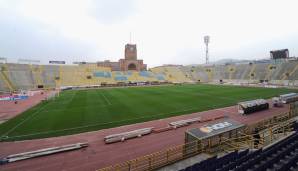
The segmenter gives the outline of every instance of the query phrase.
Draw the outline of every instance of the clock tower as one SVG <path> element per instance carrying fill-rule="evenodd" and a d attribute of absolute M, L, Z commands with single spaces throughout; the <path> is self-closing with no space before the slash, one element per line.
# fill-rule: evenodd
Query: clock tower
<path fill-rule="evenodd" d="M 131 44 L 129 43 L 125 45 L 125 51 L 124 58 L 118 60 L 120 61 L 116 62 L 112 62 L 108 61 L 97 62 L 97 65 L 100 66 L 107 67 L 111 67 L 111 70 L 114 71 L 140 71 L 147 70 L 147 65 L 143 63 L 143 60 L 139 59 L 138 61 L 137 56 L 137 51 L 136 44 Z"/>
<path fill-rule="evenodd" d="M 126 44 L 125 47 L 125 59 L 128 60 L 137 60 L 137 51 L 136 44 Z"/>

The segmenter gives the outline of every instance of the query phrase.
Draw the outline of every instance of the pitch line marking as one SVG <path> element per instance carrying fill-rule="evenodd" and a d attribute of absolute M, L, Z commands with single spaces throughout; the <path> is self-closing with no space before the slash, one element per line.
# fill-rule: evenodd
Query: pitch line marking
<path fill-rule="evenodd" d="M 50 102 L 48 102 L 48 103 L 44 105 L 44 106 L 40 108 L 35 112 L 31 115 L 25 119 L 23 120 L 14 127 L 9 130 L 4 134 L 1 136 L 6 136 L 10 133 L 16 129 L 20 126 L 27 121 L 40 113 L 44 108 L 50 104 L 52 103 Z M 71 97 L 71 101 L 72 101 L 77 92 Z"/>
<path fill-rule="evenodd" d="M 194 110 L 199 108 L 186 108 L 186 109 L 178 111 L 176 111 L 165 113 L 161 113 L 154 115 L 150 116 L 146 116 L 135 118 L 110 122 L 100 123 L 96 123 L 82 126 L 69 128 L 62 129 L 58 130 L 50 131 L 41 132 L 29 134 L 18 135 L 10 137 L 8 139 L 32 136 L 37 135 L 41 135 L 54 133 L 67 131 L 72 130 L 80 129 L 85 128 L 97 126 L 99 126 L 116 123 L 121 123 L 123 122 L 135 120 L 147 118 L 153 118 L 157 116 L 159 116 L 171 114 L 176 113 L 189 111 Z M 215 107 L 217 106 L 211 105 L 207 105 L 209 106 Z M 167 119 L 165 118 L 160 118 L 163 119 Z M 83 133 L 87 133 L 85 132 L 80 132 Z M 221 104 L 225 104 L 227 103 L 223 103 Z M 124 126 L 126 125 L 121 125 Z M 94 130 L 97 131 L 99 130 Z"/>
<path fill-rule="evenodd" d="M 7 135 L 16 129 L 24 123 L 35 116 L 41 112 L 39 111 L 41 111 L 49 104 L 51 103 L 48 103 L 46 104 L 31 115 L 25 119 L 23 120 L 15 126 L 2 135 L 3 136 Z"/>
<path fill-rule="evenodd" d="M 26 134 L 13 136 L 8 138 L 8 139 L 15 138 L 32 136 L 37 135 L 42 135 L 52 133 L 62 132 L 66 131 L 79 129 L 86 128 L 90 127 L 99 126 L 116 123 L 120 123 L 128 121 L 137 120 L 147 118 L 153 118 L 158 116 L 167 115 L 175 113 L 184 112 L 198 109 L 200 108 L 185 108 L 184 110 L 176 111 L 165 113 L 160 113 L 155 115 L 139 117 L 138 118 L 134 118 L 123 120 L 116 121 L 110 122 L 100 123 L 96 123 L 82 126 L 69 128 L 58 130 L 41 132 L 30 134 Z M 220 111 L 227 111 L 225 110 L 219 109 L 215 109 L 215 108 L 220 106 L 223 105 L 229 105 L 229 103 L 220 103 L 216 105 L 206 105 L 204 106 L 211 107 L 212 107 L 214 111 L 214 109 Z M 202 111 L 198 113 L 205 112 L 203 111 Z M 160 119 L 164 119 L 166 118 L 162 118 Z M 97 130 L 96 130 L 94 131 L 99 131 Z M 85 133 L 83 132 L 82 132 L 80 133 Z M 102 92 L 101 94 L 103 95 Z M 169 117 L 171 117 L 170 115 Z M 123 126 L 125 126 L 124 124 Z"/>
<path fill-rule="evenodd" d="M 22 137 L 32 136 L 36 135 L 40 135 L 52 133 L 62 132 L 66 131 L 79 129 L 83 128 L 87 128 L 89 127 L 105 125 L 109 124 L 118 123 L 129 121 L 141 119 L 146 118 L 151 118 L 157 116 L 165 115 L 178 112 L 188 111 L 191 109 L 184 109 L 186 110 L 177 111 L 166 113 L 161 113 L 156 115 L 140 117 L 136 118 L 129 119 L 116 121 L 112 122 L 99 123 L 91 124 L 83 126 L 77 127 L 68 128 L 59 130 L 49 131 L 42 132 L 29 134 L 26 134 L 14 136 L 9 137 L 8 139 Z M 191 110 L 193 110 L 192 108 Z"/>
<path fill-rule="evenodd" d="M 110 105 L 113 105 L 111 103 L 104 94 L 100 91 L 101 96 L 103 96 L 106 102 Z"/>
<path fill-rule="evenodd" d="M 57 111 L 65 111 L 65 108 L 61 109 L 62 108 L 58 109 L 52 109 L 42 111 L 44 112 L 48 112 L 46 113 Z M 90 107 L 87 106 L 81 106 L 77 107 L 73 107 L 70 109 L 85 109 Z M 108 106 L 110 105 L 102 104 L 104 105 L 100 105 L 94 104 L 97 106 L 95 107 L 103 108 Z"/>

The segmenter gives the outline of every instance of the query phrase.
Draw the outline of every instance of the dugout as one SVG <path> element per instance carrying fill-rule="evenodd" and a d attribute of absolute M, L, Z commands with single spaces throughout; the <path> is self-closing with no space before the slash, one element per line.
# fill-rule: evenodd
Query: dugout
<path fill-rule="evenodd" d="M 243 130 L 245 127 L 245 125 L 234 120 L 228 118 L 224 118 L 216 121 L 211 122 L 205 125 L 198 128 L 194 128 L 186 131 L 185 134 L 185 142 L 186 146 L 184 151 L 184 155 L 188 155 L 193 152 L 201 149 L 204 150 L 212 148 L 217 146 L 223 141 L 230 138 L 235 138 L 239 136 L 238 132 Z"/>
<path fill-rule="evenodd" d="M 265 110 L 269 109 L 269 104 L 266 100 L 262 99 L 256 99 L 258 100 L 254 100 L 242 102 L 238 103 L 238 110 L 239 114 L 243 114 L 244 115 L 252 113 L 263 110 Z"/>

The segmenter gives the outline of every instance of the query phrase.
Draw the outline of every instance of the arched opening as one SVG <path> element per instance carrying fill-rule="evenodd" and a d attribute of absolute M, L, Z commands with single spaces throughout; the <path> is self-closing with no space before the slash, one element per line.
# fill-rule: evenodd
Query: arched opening
<path fill-rule="evenodd" d="M 136 65 L 133 63 L 132 63 L 128 65 L 128 70 L 137 70 Z"/>

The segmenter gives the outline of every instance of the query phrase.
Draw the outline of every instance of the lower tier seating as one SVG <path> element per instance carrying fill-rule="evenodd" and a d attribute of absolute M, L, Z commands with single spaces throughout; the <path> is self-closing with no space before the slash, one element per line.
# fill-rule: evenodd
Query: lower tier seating
<path fill-rule="evenodd" d="M 263 149 L 253 150 L 249 151 L 248 149 L 240 152 L 235 151 L 221 157 L 216 156 L 212 157 L 200 162 L 181 170 L 182 171 L 248 171 L 291 171 L 298 170 L 298 134 L 296 132 L 287 138 L 267 148 Z"/>

